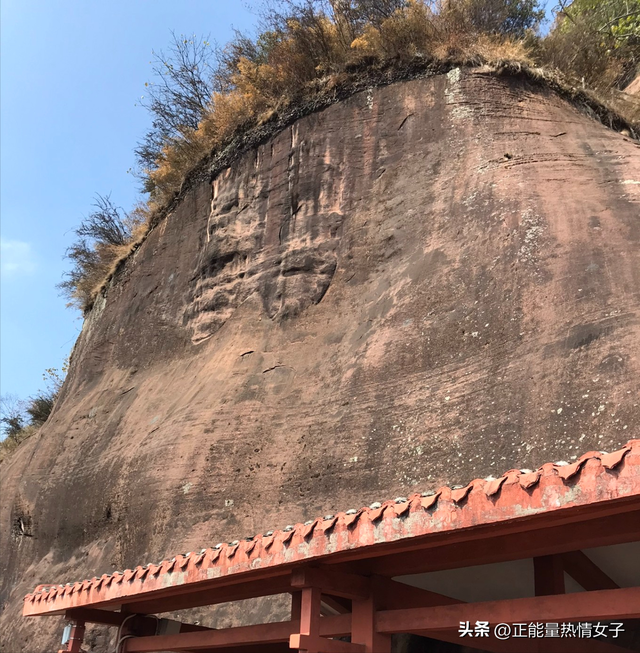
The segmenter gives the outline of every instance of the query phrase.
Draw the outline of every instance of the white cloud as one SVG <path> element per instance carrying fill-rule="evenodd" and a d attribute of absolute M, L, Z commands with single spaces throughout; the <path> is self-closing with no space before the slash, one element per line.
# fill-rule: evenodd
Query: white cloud
<path fill-rule="evenodd" d="M 36 267 L 34 254 L 30 243 L 16 240 L 8 240 L 2 239 L 0 242 L 0 249 L 1 271 L 3 275 L 10 276 L 31 274 L 35 271 Z"/>

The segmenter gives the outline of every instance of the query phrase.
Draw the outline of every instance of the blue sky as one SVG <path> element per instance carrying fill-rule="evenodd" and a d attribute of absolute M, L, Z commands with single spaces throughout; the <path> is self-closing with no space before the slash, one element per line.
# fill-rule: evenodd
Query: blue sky
<path fill-rule="evenodd" d="M 209 35 L 222 44 L 232 36 L 231 28 L 247 29 L 256 19 L 239 1 L 193 0 L 112 0 L 103 3 L 96 0 L 2 0 L 1 7 L 1 261 L 0 336 L 1 392 L 27 397 L 43 386 L 42 375 L 47 367 L 61 368 L 83 324 L 78 311 L 67 308 L 56 287 L 65 269 L 64 252 L 73 239 L 71 231 L 90 210 L 95 193 L 110 194 L 114 203 L 130 209 L 138 196 L 138 182 L 126 171 L 134 165 L 133 149 L 149 124 L 148 114 L 136 101 L 144 92 L 144 82 L 151 79 L 151 52 L 168 46 L 171 32 Z"/>
<path fill-rule="evenodd" d="M 151 51 L 168 47 L 171 33 L 210 35 L 212 40 L 224 44 L 232 35 L 232 28 L 250 29 L 256 18 L 240 0 L 109 0 L 1 0 L 1 182 L 0 213 L 1 217 L 0 392 L 26 398 L 43 386 L 42 375 L 46 368 L 61 368 L 82 326 L 79 312 L 67 308 L 56 287 L 66 267 L 63 255 L 72 240 L 72 230 L 89 211 L 96 193 L 109 194 L 116 205 L 130 209 L 138 198 L 138 182 L 126 171 L 134 165 L 133 149 L 150 122 L 145 109 L 136 103 L 151 77 Z"/>

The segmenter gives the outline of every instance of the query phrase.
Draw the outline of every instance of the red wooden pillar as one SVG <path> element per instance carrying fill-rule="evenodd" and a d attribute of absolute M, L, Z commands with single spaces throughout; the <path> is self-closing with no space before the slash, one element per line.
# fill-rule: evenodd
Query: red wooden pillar
<path fill-rule="evenodd" d="M 390 653 L 391 649 L 391 636 L 381 634 L 376 632 L 375 615 L 375 609 L 376 607 L 373 593 L 365 599 L 354 599 L 352 602 L 352 633 L 351 642 L 355 644 L 363 644 L 365 653 Z"/>
<path fill-rule="evenodd" d="M 60 649 L 58 653 L 80 653 L 85 633 L 85 623 L 80 621 L 79 621 L 72 624 L 70 637 L 64 648 Z"/>
<path fill-rule="evenodd" d="M 534 557 L 534 574 L 535 596 L 541 596 L 565 594 L 564 577 L 564 570 L 561 556 L 557 555 Z"/>
<path fill-rule="evenodd" d="M 315 587 L 307 587 L 302 589 L 301 594 L 300 617 L 300 633 L 292 635 L 290 639 L 290 648 L 297 648 L 302 653 L 319 653 L 318 643 L 320 643 L 319 626 L 321 599 L 321 592 L 319 588 Z"/>
<path fill-rule="evenodd" d="M 301 617 L 301 599 L 302 593 L 299 591 L 291 593 L 291 621 L 300 621 Z"/>
<path fill-rule="evenodd" d="M 364 600 L 372 594 L 369 579 L 351 574 L 345 574 L 332 570 L 312 568 L 304 568 L 293 571 L 291 585 L 299 592 L 293 592 L 291 620 L 300 622 L 299 632 L 291 634 L 289 644 L 291 649 L 297 649 L 303 653 L 365 653 L 367 649 L 374 653 L 387 653 L 387 649 L 375 646 L 375 636 L 373 620 L 373 600 L 368 608 L 363 605 L 362 615 L 365 617 L 358 636 L 372 642 L 373 648 L 365 649 L 365 646 L 354 641 L 348 642 L 320 636 L 321 616 L 321 601 L 323 596 L 330 601 L 334 598 L 339 599 Z M 344 611 L 343 602 L 339 600 L 336 605 Z M 301 596 L 299 609 L 295 594 Z M 367 614 L 370 622 L 366 625 Z"/>

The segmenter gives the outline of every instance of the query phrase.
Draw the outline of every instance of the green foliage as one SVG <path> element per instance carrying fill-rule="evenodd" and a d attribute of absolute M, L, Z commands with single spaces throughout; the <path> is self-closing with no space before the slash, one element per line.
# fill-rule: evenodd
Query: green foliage
<path fill-rule="evenodd" d="M 624 47 L 631 41 L 637 41 L 640 37 L 640 0 L 574 0 L 570 5 L 563 3 L 562 12 L 566 18 L 561 24 L 561 30 L 568 33 L 578 21 L 584 21 L 593 31 L 598 33 L 615 48 Z"/>
<path fill-rule="evenodd" d="M 640 64 L 640 0 L 574 0 L 570 3 L 566 0 L 560 0 L 559 13 L 553 29 L 543 44 L 545 60 L 567 73 L 580 79 L 590 86 L 601 89 L 622 87 L 634 77 Z"/>

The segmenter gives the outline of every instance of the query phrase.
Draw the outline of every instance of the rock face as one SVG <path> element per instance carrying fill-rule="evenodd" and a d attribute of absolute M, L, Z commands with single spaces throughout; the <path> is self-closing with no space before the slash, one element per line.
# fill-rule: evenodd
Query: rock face
<path fill-rule="evenodd" d="M 640 74 L 638 74 L 632 82 L 624 89 L 625 93 L 636 96 L 640 96 Z"/>
<path fill-rule="evenodd" d="M 26 621 L 19 617 L 22 596 L 39 583 L 79 580 L 329 513 L 472 478 L 617 447 L 640 433 L 640 148 L 529 81 L 455 69 L 448 74 L 372 89 L 303 119 L 242 158 L 212 181 L 195 187 L 172 215 L 153 230 L 85 322 L 59 404 L 45 428 L 25 443 L 2 468 L 1 652 L 55 650 L 61 625 L 54 619 Z M 96 652 L 106 649 L 97 634 L 89 643 Z"/>

